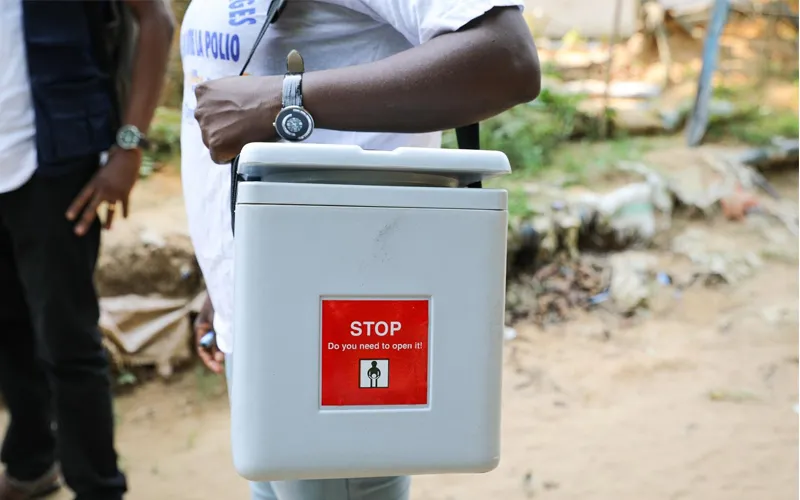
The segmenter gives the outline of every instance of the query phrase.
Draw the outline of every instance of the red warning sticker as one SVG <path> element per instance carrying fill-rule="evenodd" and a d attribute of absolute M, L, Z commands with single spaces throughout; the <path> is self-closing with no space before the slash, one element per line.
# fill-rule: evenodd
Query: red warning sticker
<path fill-rule="evenodd" d="M 428 401 L 428 374 L 429 300 L 322 300 L 321 325 L 322 354 L 321 359 L 321 406 L 425 405 Z"/>

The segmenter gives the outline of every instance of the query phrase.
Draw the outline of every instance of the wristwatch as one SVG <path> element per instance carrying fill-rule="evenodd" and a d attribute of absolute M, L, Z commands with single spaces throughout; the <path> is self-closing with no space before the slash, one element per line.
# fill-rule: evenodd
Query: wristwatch
<path fill-rule="evenodd" d="M 304 63 L 301 55 L 296 50 L 292 50 L 287 57 L 287 72 L 283 80 L 282 107 L 273 124 L 279 137 L 287 141 L 294 142 L 304 141 L 314 132 L 314 120 L 310 113 L 303 107 L 302 84 L 304 69 Z"/>
<path fill-rule="evenodd" d="M 145 149 L 149 147 L 149 142 L 141 131 L 135 125 L 123 125 L 119 130 L 116 137 L 116 143 L 119 148 L 126 150 L 132 150 L 137 148 L 141 148 Z"/>

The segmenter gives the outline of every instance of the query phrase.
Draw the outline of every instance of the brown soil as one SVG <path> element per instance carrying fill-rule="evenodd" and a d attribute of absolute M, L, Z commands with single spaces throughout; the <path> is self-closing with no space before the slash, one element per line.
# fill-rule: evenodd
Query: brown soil
<path fill-rule="evenodd" d="M 696 499 L 701 500 L 790 500 L 798 497 L 798 280 L 797 261 L 770 260 L 756 275 L 737 286 L 712 289 L 696 286 L 643 319 L 625 320 L 598 312 L 543 330 L 530 325 L 517 326 L 518 337 L 506 346 L 502 463 L 490 474 L 417 477 L 414 481 L 413 500 L 524 499 L 528 498 L 622 500 Z M 248 498 L 246 483 L 234 473 L 230 462 L 228 410 L 223 381 L 198 370 L 179 374 L 171 383 L 149 383 L 117 399 L 118 443 L 122 463 L 129 476 L 131 500 Z M 742 242 L 744 226 L 731 223 L 702 224 L 705 228 L 728 233 Z M 52 500 L 67 500 L 69 494 L 62 492 Z"/>
<path fill-rule="evenodd" d="M 502 462 L 497 471 L 482 475 L 425 476 L 414 479 L 412 500 L 511 500 L 537 498 L 557 500 L 650 500 L 685 499 L 710 500 L 797 499 L 798 493 L 798 269 L 796 256 L 767 260 L 763 268 L 739 285 L 708 288 L 697 285 L 678 298 L 670 297 L 646 316 L 626 321 L 603 311 L 580 315 L 567 323 L 542 329 L 531 325 L 517 325 L 518 337 L 506 345 Z M 229 445 L 229 416 L 223 381 L 198 369 L 181 372 L 169 382 L 148 383 L 117 399 L 118 445 L 122 465 L 130 478 L 130 500 L 176 499 L 199 500 L 248 498 L 247 485 L 232 469 Z M 120 223 L 105 241 L 108 246 L 123 245 L 126 238 L 137 238 L 142 228 L 182 232 L 185 225 L 176 174 L 157 175 L 160 181 L 140 183 L 135 194 L 132 219 Z M 683 221 L 729 237 L 737 245 L 763 248 L 762 235 L 747 223 Z M 797 172 L 774 180 L 784 196 L 797 198 Z M 64 490 L 50 500 L 65 500 L 71 497 Z M 7 416 L 0 413 L 0 426 L 7 424 Z"/>
<path fill-rule="evenodd" d="M 682 499 L 713 500 L 757 499 L 788 500 L 798 497 L 798 417 L 792 406 L 797 404 L 798 378 L 797 265 L 770 264 L 756 277 L 734 289 L 694 289 L 674 303 L 672 310 L 634 325 L 594 314 L 544 331 L 528 326 L 519 327 L 519 337 L 506 348 L 502 463 L 496 471 L 485 475 L 419 477 L 414 480 L 413 500 L 550 498 L 554 500 L 581 499 L 637 500 Z M 131 482 L 131 500 L 248 498 L 246 484 L 233 472 L 229 456 L 229 423 L 223 381 L 189 371 L 170 384 L 152 383 L 117 401 L 119 420 L 119 449 Z M 69 498 L 65 492 L 52 498 L 60 500 Z"/>

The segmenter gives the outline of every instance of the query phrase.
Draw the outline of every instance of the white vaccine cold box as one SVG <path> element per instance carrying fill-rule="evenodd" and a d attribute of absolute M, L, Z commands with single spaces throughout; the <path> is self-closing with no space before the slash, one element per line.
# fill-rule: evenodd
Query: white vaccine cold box
<path fill-rule="evenodd" d="M 504 313 L 507 219 L 507 192 L 499 189 L 466 189 L 466 185 L 511 171 L 506 156 L 500 152 L 411 148 L 370 152 L 353 145 L 247 144 L 240 156 L 238 170 L 241 176 L 235 206 L 235 330 L 232 399 L 232 445 L 236 471 L 249 480 L 323 479 L 440 473 L 473 473 L 491 471 L 499 462 L 502 345 Z"/>

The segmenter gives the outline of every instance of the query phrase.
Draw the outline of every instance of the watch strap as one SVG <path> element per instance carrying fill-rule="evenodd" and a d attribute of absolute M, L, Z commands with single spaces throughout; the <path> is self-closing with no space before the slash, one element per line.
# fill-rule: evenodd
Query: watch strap
<path fill-rule="evenodd" d="M 292 106 L 303 107 L 302 91 L 301 87 L 302 83 L 302 74 L 286 74 L 283 81 L 282 106 L 284 108 Z"/>

